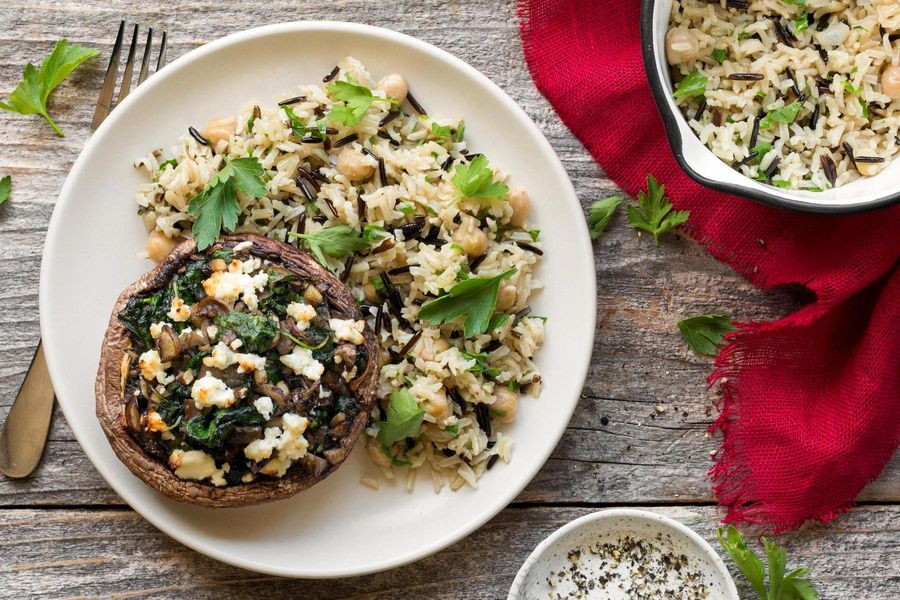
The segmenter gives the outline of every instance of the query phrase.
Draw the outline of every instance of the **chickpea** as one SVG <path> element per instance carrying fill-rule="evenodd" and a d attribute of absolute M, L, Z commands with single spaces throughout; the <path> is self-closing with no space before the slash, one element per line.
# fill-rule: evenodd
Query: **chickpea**
<path fill-rule="evenodd" d="M 314 285 L 308 285 L 304 292 L 304 300 L 308 303 L 313 305 L 317 304 L 321 302 L 323 298 L 321 293 Z"/>
<path fill-rule="evenodd" d="M 485 233 L 479 228 L 474 218 L 467 217 L 453 235 L 454 241 L 461 246 L 466 254 L 470 258 L 474 258 L 483 254 L 486 250 L 488 241 Z"/>
<path fill-rule="evenodd" d="M 149 235 L 146 244 L 146 250 L 150 259 L 157 263 L 161 263 L 174 249 L 182 240 L 179 238 L 168 238 L 165 234 L 158 230 L 153 230 Z"/>
<path fill-rule="evenodd" d="M 390 468 L 392 465 L 391 461 L 387 455 L 383 452 L 381 444 L 375 438 L 367 437 L 366 442 L 366 451 L 371 461 L 377 466 L 383 468 Z"/>
<path fill-rule="evenodd" d="M 517 289 L 514 283 L 505 282 L 500 288 L 498 294 L 496 305 L 496 309 L 502 311 L 508 310 L 515 305 L 517 298 Z"/>
<path fill-rule="evenodd" d="M 882 72 L 881 79 L 881 92 L 887 96 L 894 100 L 900 99 L 900 65 L 896 66 L 889 66 Z"/>
<path fill-rule="evenodd" d="M 517 408 L 518 394 L 505 387 L 499 387 L 495 389 L 495 402 L 490 406 L 492 414 L 497 421 L 501 423 L 510 423 L 514 421 Z"/>
<path fill-rule="evenodd" d="M 440 422 L 452 415 L 452 410 L 444 390 L 441 390 L 436 393 L 434 398 L 425 401 L 423 408 L 427 414 L 431 415 L 438 422 Z"/>
<path fill-rule="evenodd" d="M 234 117 L 228 117 L 211 121 L 200 131 L 201 135 L 209 141 L 211 147 L 216 148 L 219 142 L 228 140 L 236 132 L 236 121 Z"/>
<path fill-rule="evenodd" d="M 699 43 L 695 35 L 690 31 L 684 28 L 673 28 L 668 31 L 665 38 L 666 44 L 666 55 L 669 63 L 673 65 L 682 64 L 692 61 L 697 58 L 699 51 Z"/>
<path fill-rule="evenodd" d="M 406 80 L 402 75 L 394 73 L 387 75 L 380 80 L 377 87 L 384 91 L 387 96 L 394 99 L 399 103 L 403 103 L 407 97 L 408 91 L 408 85 Z"/>
<path fill-rule="evenodd" d="M 523 227 L 528 217 L 530 206 L 530 199 L 528 194 L 524 188 L 518 187 L 513 187 L 509 192 L 508 201 L 512 209 L 512 214 L 509 220 L 509 224 L 513 227 L 519 228 Z"/>
<path fill-rule="evenodd" d="M 371 282 L 366 282 L 363 286 L 363 291 L 365 299 L 370 302 L 376 302 L 378 299 L 378 295 L 376 290 L 374 286 Z"/>
<path fill-rule="evenodd" d="M 339 154 L 337 160 L 337 167 L 340 172 L 352 181 L 358 181 L 370 178 L 374 173 L 375 167 L 367 162 L 365 155 L 350 146 L 346 146 Z"/>
<path fill-rule="evenodd" d="M 881 169 L 883 165 L 879 164 L 868 163 L 858 162 L 856 165 L 858 172 L 862 175 L 866 177 L 870 177 L 876 175 Z"/>

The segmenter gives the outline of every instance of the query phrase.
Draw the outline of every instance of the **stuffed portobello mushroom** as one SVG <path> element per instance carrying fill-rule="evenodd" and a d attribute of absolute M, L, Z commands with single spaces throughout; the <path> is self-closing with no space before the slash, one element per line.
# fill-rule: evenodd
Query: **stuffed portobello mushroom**
<path fill-rule="evenodd" d="M 373 404 L 378 374 L 376 340 L 346 288 L 313 258 L 288 245 L 259 235 L 229 235 L 201 253 L 191 239 L 178 246 L 160 265 L 124 291 L 116 303 L 104 341 L 96 387 L 98 418 L 115 452 L 137 477 L 174 499 L 211 507 L 251 505 L 290 496 L 322 480 L 341 464 L 364 429 Z"/>

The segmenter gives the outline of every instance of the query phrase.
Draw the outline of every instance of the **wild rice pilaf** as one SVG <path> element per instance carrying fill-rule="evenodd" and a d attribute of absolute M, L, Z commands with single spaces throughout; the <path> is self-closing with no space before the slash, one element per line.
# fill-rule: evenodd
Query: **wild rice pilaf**
<path fill-rule="evenodd" d="M 373 412 L 366 445 L 370 458 L 388 478 L 404 471 L 410 488 L 419 468 L 429 464 L 435 490 L 472 485 L 499 459 L 509 462 L 512 440 L 499 429 L 514 419 L 519 395 L 538 396 L 541 376 L 532 359 L 543 340 L 545 320 L 529 313 L 528 300 L 541 285 L 531 274 L 542 254 L 539 232 L 527 223 L 529 200 L 525 190 L 505 187 L 506 175 L 466 148 L 463 120 L 430 117 L 408 92 L 406 81 L 395 73 L 375 82 L 361 62 L 348 57 L 319 84 L 301 85 L 296 95 L 273 107 L 249 106 L 235 118 L 219 119 L 182 137 L 167 157 L 159 150 L 137 162 L 152 180 L 140 186 L 136 199 L 150 237 L 147 249 L 152 259 L 190 232 L 195 219 L 188 211 L 189 202 L 204 189 L 227 160 L 256 156 L 263 169 L 267 195 L 256 199 L 239 192 L 238 232 L 256 232 L 309 248 L 295 233 L 308 235 L 344 225 L 360 233 L 363 247 L 345 259 L 320 257 L 346 281 L 383 343 L 378 406 Z M 465 334 L 461 318 L 441 325 L 418 318 L 422 305 L 442 297 L 461 282 L 492 278 L 499 287 L 496 311 L 486 331 Z M 415 399 L 414 412 L 401 414 L 414 426 L 399 429 L 402 438 L 383 445 L 378 439 L 380 424 L 391 418 L 392 396 L 399 392 Z M 480 175 L 484 193 L 465 195 L 454 180 L 461 174 Z M 361 102 L 349 100 L 334 86 L 339 83 L 361 97 Z M 346 113 L 359 109 L 356 117 L 334 120 L 334 111 Z M 414 428 L 417 412 L 424 411 L 421 429 Z"/>
<path fill-rule="evenodd" d="M 900 150 L 900 2 L 890 0 L 674 0 L 666 40 L 666 55 L 672 67 L 676 101 L 701 141 L 719 157 L 750 177 L 783 188 L 820 191 L 879 173 Z"/>

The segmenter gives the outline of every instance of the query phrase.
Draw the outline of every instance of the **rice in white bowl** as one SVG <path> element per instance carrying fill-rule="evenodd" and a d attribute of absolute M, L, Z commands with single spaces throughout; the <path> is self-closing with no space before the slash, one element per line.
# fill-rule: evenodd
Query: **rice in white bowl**
<path fill-rule="evenodd" d="M 881 171 L 900 150 L 900 2 L 889 0 L 674 0 L 665 45 L 676 88 L 676 101 L 703 144 L 746 176 L 780 187 L 813 191 L 829 189 Z M 683 82 L 690 77 L 696 84 L 692 93 Z"/>
<path fill-rule="evenodd" d="M 209 147 L 192 135 L 183 135 L 167 157 L 159 149 L 135 163 L 150 176 L 135 196 L 148 233 L 166 242 L 190 236 L 194 219 L 186 207 L 223 166 L 223 158 L 257 157 L 265 172 L 267 195 L 256 199 L 239 192 L 240 215 L 237 231 L 261 233 L 279 240 L 296 243 L 289 233 L 312 233 L 344 224 L 372 236 L 371 246 L 345 261 L 329 259 L 329 266 L 343 278 L 380 334 L 382 346 L 379 404 L 366 431 L 366 446 L 371 460 L 387 478 L 403 472 L 410 489 L 420 468 L 428 466 L 435 490 L 473 485 L 499 459 L 510 461 L 512 439 L 500 429 L 515 418 L 519 395 L 538 396 L 542 376 L 532 359 L 543 342 L 545 319 L 530 314 L 529 301 L 542 284 L 532 276 L 542 254 L 539 232 L 522 219 L 529 202 L 524 189 L 510 189 L 506 198 L 464 199 L 452 181 L 456 165 L 471 164 L 478 157 L 467 150 L 462 119 L 432 118 L 386 101 L 385 84 L 375 82 L 361 62 L 347 57 L 329 82 L 348 79 L 370 88 L 375 98 L 357 125 L 350 127 L 328 122 L 327 143 L 305 143 L 293 131 L 285 108 L 248 106 L 236 117 L 215 120 L 201 130 L 211 141 Z M 514 274 L 503 282 L 497 306 L 500 325 L 466 339 L 460 319 L 439 326 L 417 318 L 422 304 L 445 293 L 462 279 L 494 277 L 514 268 Z M 420 435 L 383 447 L 375 438 L 393 392 L 406 389 L 425 413 Z M 313 131 L 337 102 L 329 95 L 327 82 L 300 86 L 288 109 Z M 375 167 L 374 176 L 353 183 L 337 166 L 337 155 L 347 147 L 355 149 L 359 166 Z M 391 310 L 383 275 L 399 293 L 402 305 Z M 483 252 L 473 252 L 473 239 L 487 242 Z M 382 159 L 387 182 L 382 182 L 377 159 Z M 492 166 L 495 182 L 508 178 Z M 301 167 L 316 183 L 298 176 Z M 363 483 L 372 486 L 377 482 L 368 476 Z"/>

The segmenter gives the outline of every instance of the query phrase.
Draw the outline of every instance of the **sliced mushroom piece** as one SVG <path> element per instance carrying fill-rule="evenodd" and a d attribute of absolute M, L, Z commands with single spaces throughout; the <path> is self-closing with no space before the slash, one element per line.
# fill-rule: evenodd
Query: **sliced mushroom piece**
<path fill-rule="evenodd" d="M 181 354 L 182 348 L 180 339 L 171 326 L 167 324 L 162 327 L 161 332 L 156 341 L 156 345 L 162 362 L 170 362 L 174 360 Z"/>
<path fill-rule="evenodd" d="M 254 391 L 262 396 L 267 396 L 280 406 L 288 405 L 289 397 L 280 387 L 267 383 L 262 385 L 258 385 L 254 387 Z"/>
<path fill-rule="evenodd" d="M 263 433 L 262 427 L 258 426 L 242 426 L 234 429 L 234 430 L 228 439 L 228 444 L 233 445 L 246 445 L 262 437 Z"/>
<path fill-rule="evenodd" d="M 132 357 L 132 355 L 128 353 L 123 353 L 122 361 L 120 367 L 121 377 L 120 382 L 120 386 L 121 394 L 124 395 L 126 390 L 126 384 L 129 374 Z"/>
<path fill-rule="evenodd" d="M 182 347 L 186 349 L 198 348 L 209 344 L 209 338 L 204 327 L 193 330 L 185 334 L 182 334 L 181 338 Z"/>
<path fill-rule="evenodd" d="M 316 477 L 320 476 L 328 466 L 328 461 L 320 457 L 310 453 L 306 453 L 299 461 L 307 472 Z"/>
<path fill-rule="evenodd" d="M 140 411 L 137 405 L 137 401 L 135 397 L 131 396 L 126 401 L 122 415 L 122 425 L 128 430 L 135 434 L 139 434 L 141 431 L 141 416 Z"/>
<path fill-rule="evenodd" d="M 210 367 L 203 365 L 199 371 L 198 378 L 202 378 L 209 374 L 224 382 L 229 387 L 233 389 L 240 387 L 244 382 L 245 375 L 241 374 L 237 372 L 237 367 L 232 367 L 223 370 L 216 367 Z"/>
<path fill-rule="evenodd" d="M 192 324 L 196 327 L 204 326 L 207 320 L 211 319 L 229 312 L 228 308 L 225 304 L 214 298 L 207 297 L 192 305 L 191 310 L 191 315 L 190 319 Z"/>
<path fill-rule="evenodd" d="M 343 460 L 347 453 L 347 449 L 342 446 L 341 447 L 330 449 L 325 451 L 324 454 L 325 458 L 329 463 L 334 464 L 340 463 Z"/>
<path fill-rule="evenodd" d="M 195 403 L 192 398 L 188 398 L 184 400 L 184 420 L 186 421 L 195 416 L 200 414 L 200 409 L 198 409 Z"/>
<path fill-rule="evenodd" d="M 290 353 L 294 346 L 294 342 L 287 337 L 283 335 L 279 335 L 278 339 L 276 340 L 275 349 L 278 354 L 283 356 Z"/>

